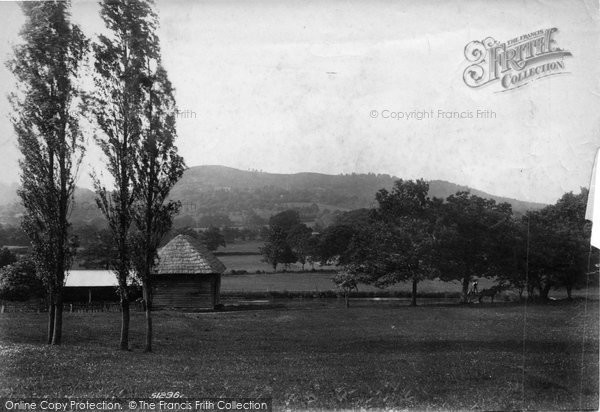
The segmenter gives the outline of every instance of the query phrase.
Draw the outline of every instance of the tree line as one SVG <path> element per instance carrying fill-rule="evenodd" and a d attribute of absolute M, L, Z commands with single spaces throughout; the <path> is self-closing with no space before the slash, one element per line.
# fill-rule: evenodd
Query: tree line
<path fill-rule="evenodd" d="M 462 191 L 443 199 L 428 197 L 429 185 L 423 180 L 398 180 L 391 191 L 383 189 L 376 194 L 377 207 L 343 213 L 334 223 L 318 234 L 300 222 L 298 214 L 291 210 L 280 213 L 271 218 L 265 235 L 266 241 L 261 250 L 264 259 L 276 270 L 278 265 L 288 265 L 294 262 L 341 266 L 341 271 L 335 281 L 342 286 L 363 283 L 384 287 L 400 282 L 412 282 L 412 304 L 415 305 L 419 282 L 426 279 L 461 282 L 462 301 L 467 301 L 470 282 L 481 277 L 495 278 L 501 285 L 516 289 L 521 298 L 526 290 L 529 299 L 539 298 L 546 299 L 553 288 L 565 288 L 569 299 L 573 289 L 583 285 L 592 263 L 597 261 L 597 249 L 593 255 L 589 243 L 591 224 L 584 219 L 588 190 L 582 187 L 580 194 L 566 193 L 555 204 L 516 216 L 508 203 L 500 203 Z"/>
<path fill-rule="evenodd" d="M 105 33 L 89 40 L 70 18 L 70 1 L 25 2 L 20 5 L 26 19 L 20 34 L 23 42 L 14 48 L 14 57 L 6 64 L 17 79 L 16 91 L 9 96 L 13 107 L 12 122 L 17 136 L 21 157 L 19 164 L 21 185 L 18 194 L 24 207 L 22 227 L 30 242 L 34 267 L 48 295 L 48 343 L 59 345 L 62 339 L 62 318 L 65 275 L 73 261 L 78 245 L 69 220 L 79 168 L 85 155 L 85 142 L 90 137 L 103 152 L 104 170 L 92 172 L 97 205 L 106 221 L 114 249 L 108 260 L 108 266 L 116 273 L 122 314 L 120 349 L 129 350 L 129 280 L 133 273 L 142 283 L 146 312 L 146 351 L 152 350 L 151 273 L 156 261 L 158 247 L 180 207 L 179 203 L 168 200 L 169 192 L 183 173 L 185 165 L 175 146 L 177 110 L 172 87 L 161 61 L 160 43 L 156 33 L 158 22 L 152 1 L 113 1 L 100 1 L 100 16 L 106 28 Z M 84 118 L 93 129 L 87 134 L 81 126 Z M 91 77 L 93 87 L 87 89 L 83 87 Z"/>

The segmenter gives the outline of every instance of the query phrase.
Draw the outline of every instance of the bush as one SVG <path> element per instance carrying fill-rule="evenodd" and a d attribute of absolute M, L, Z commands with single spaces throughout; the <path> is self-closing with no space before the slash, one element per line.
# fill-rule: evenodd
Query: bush
<path fill-rule="evenodd" d="M 0 268 L 16 263 L 17 259 L 16 255 L 9 250 L 9 249 L 5 247 L 1 249 L 0 250 Z"/>
<path fill-rule="evenodd" d="M 34 264 L 29 259 L 24 259 L 0 269 L 0 299 L 15 301 L 24 301 L 32 298 L 44 296 L 44 288 L 41 280 L 37 277 Z"/>
<path fill-rule="evenodd" d="M 232 275 L 241 275 L 249 273 L 245 270 L 237 270 L 231 269 L 229 273 Z"/>

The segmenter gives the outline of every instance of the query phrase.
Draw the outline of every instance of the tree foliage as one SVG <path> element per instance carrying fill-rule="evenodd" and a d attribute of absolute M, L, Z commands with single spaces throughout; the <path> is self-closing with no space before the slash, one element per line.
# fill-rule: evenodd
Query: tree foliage
<path fill-rule="evenodd" d="M 300 216 L 298 212 L 294 210 L 287 210 L 274 215 L 269 220 L 269 227 L 264 229 L 263 237 L 265 240 L 264 246 L 260 248 L 260 252 L 263 256 L 263 261 L 272 265 L 274 272 L 279 264 L 288 265 L 297 261 L 297 257 L 294 253 L 288 240 L 288 236 L 294 227 L 301 225 Z"/>
<path fill-rule="evenodd" d="M 0 249 L 0 268 L 2 268 L 8 265 L 10 265 L 16 262 L 17 258 L 15 254 L 11 252 L 7 247 Z"/>
<path fill-rule="evenodd" d="M 362 282 L 384 287 L 407 280 L 412 282 L 412 304 L 416 305 L 417 284 L 422 280 L 433 277 L 436 273 L 435 254 L 438 217 L 437 213 L 441 204 L 439 200 L 433 200 L 428 197 L 429 186 L 424 180 L 410 181 L 398 180 L 391 192 L 384 189 L 378 192 L 376 196 L 378 207 L 373 211 L 371 223 L 353 237 L 346 265 L 350 273 L 354 273 Z"/>
<path fill-rule="evenodd" d="M 269 219 L 269 226 L 272 228 L 277 227 L 283 230 L 284 232 L 289 233 L 292 228 L 297 225 L 301 224 L 300 216 L 298 211 L 294 210 L 286 210 L 277 214 L 276 214 Z"/>
<path fill-rule="evenodd" d="M 103 0 L 100 13 L 108 32 L 99 36 L 93 47 L 95 62 L 94 91 L 89 100 L 92 116 L 100 132 L 96 136 L 96 142 L 102 151 L 106 161 L 106 169 L 112 179 L 112 188 L 107 188 L 98 174 L 93 176 L 98 206 L 107 220 L 114 237 L 117 257 L 111 265 L 117 276 L 122 312 L 122 321 L 120 345 L 122 350 L 128 350 L 129 322 L 129 295 L 127 282 L 132 266 L 132 241 L 130 230 L 135 217 L 133 213 L 134 203 L 149 193 L 140 193 L 144 184 L 137 181 L 144 178 L 139 173 L 153 173 L 150 161 L 156 153 L 141 155 L 141 150 L 150 150 L 160 143 L 148 132 L 157 121 L 174 129 L 174 118 L 162 118 L 152 109 L 156 103 L 149 95 L 156 87 L 162 92 L 171 88 L 159 64 L 155 70 L 149 70 L 150 61 L 158 61 L 159 49 L 156 34 L 156 17 L 149 1 L 129 1 L 119 2 Z M 164 196 L 151 188 L 152 196 Z M 166 101 L 164 105 L 173 105 L 173 101 Z M 157 217 L 159 221 L 165 216 Z"/>
<path fill-rule="evenodd" d="M 217 250 L 221 246 L 226 247 L 226 242 L 224 237 L 219 228 L 215 227 L 210 227 L 200 235 L 203 240 L 205 245 L 209 251 L 213 251 Z"/>
<path fill-rule="evenodd" d="M 349 308 L 349 296 L 352 291 L 358 291 L 357 282 L 356 278 L 353 274 L 346 271 L 340 271 L 331 279 L 339 289 L 341 289 L 344 295 L 346 308 Z"/>
<path fill-rule="evenodd" d="M 23 259 L 1 268 L 0 269 L 0 299 L 16 301 L 24 301 L 33 298 L 39 298 L 44 295 L 45 289 L 42 281 L 37 275 L 35 265 L 32 259 Z"/>
<path fill-rule="evenodd" d="M 573 289 L 581 286 L 585 283 L 587 268 L 591 252 L 589 244 L 590 232 L 590 226 L 585 220 L 585 213 L 588 190 L 583 188 L 577 196 L 571 192 L 565 194 L 554 205 L 550 205 L 538 211 L 529 213 L 523 218 L 522 225 L 527 225 L 530 236 L 529 246 L 529 271 L 528 276 L 531 287 L 529 291 L 536 289 L 542 299 L 547 299 L 549 291 L 553 288 L 565 287 L 569 298 Z"/>
<path fill-rule="evenodd" d="M 492 248 L 490 256 L 495 263 L 497 269 L 496 273 L 496 277 L 501 285 L 509 285 L 517 291 L 520 300 L 527 287 L 528 279 L 527 273 L 529 265 L 528 258 L 529 233 L 526 220 L 521 218 L 514 218 L 505 225 L 505 229 L 498 234 L 498 239 L 494 248 Z"/>
<path fill-rule="evenodd" d="M 326 264 L 343 265 L 347 263 L 349 259 L 348 254 L 350 243 L 358 231 L 357 228 L 343 224 L 328 226 L 321 234 L 319 244 L 319 259 L 322 264 Z"/>
<path fill-rule="evenodd" d="M 116 260 L 116 250 L 113 239 L 113 233 L 107 229 L 96 229 L 90 226 L 86 226 L 81 228 L 74 228 L 80 247 L 77 254 L 77 260 L 80 265 L 87 269 L 100 269 L 111 270 L 111 264 Z"/>
<path fill-rule="evenodd" d="M 492 277 L 498 275 L 501 270 L 497 256 L 496 250 L 504 233 L 509 230 L 512 220 L 512 210 L 510 205 L 506 203 L 497 204 L 494 200 L 484 198 L 464 192 L 458 192 L 446 199 L 441 216 L 442 228 L 439 234 L 438 262 L 440 271 L 440 279 L 447 281 L 459 280 L 462 286 L 463 301 L 467 301 L 469 282 L 478 277 Z"/>
<path fill-rule="evenodd" d="M 17 80 L 18 91 L 10 96 L 14 113 L 12 120 L 22 157 L 20 161 L 21 183 L 19 194 L 25 210 L 22 225 L 31 242 L 35 264 L 48 290 L 51 307 L 49 311 L 48 340 L 60 345 L 62 336 L 62 304 L 65 273 L 72 261 L 74 250 L 69 238 L 69 225 L 68 217 L 73 205 L 73 196 L 78 168 L 84 153 L 82 136 L 79 126 L 79 104 L 80 90 L 77 79 L 88 44 L 80 29 L 70 22 L 69 1 L 48 1 L 44 2 L 23 2 L 21 7 L 26 19 L 20 34 L 24 42 L 14 48 L 14 58 L 7 63 Z"/>
<path fill-rule="evenodd" d="M 287 233 L 281 226 L 273 226 L 268 228 L 264 245 L 260 248 L 260 252 L 263 256 L 263 260 L 271 265 L 276 272 L 278 265 L 282 264 L 287 265 L 296 262 L 296 257 L 287 241 Z"/>
<path fill-rule="evenodd" d="M 304 224 L 300 223 L 292 227 L 287 234 L 286 241 L 295 257 L 297 261 L 301 264 L 303 269 L 305 265 L 311 258 L 314 254 L 313 245 L 310 240 L 312 236 L 312 230 Z"/>
<path fill-rule="evenodd" d="M 30 246 L 30 241 L 27 235 L 23 230 L 22 225 L 0 225 L 0 245 L 19 246 Z"/>
<path fill-rule="evenodd" d="M 199 219 L 198 223 L 199 227 L 209 228 L 210 227 L 215 227 L 220 228 L 230 226 L 232 225 L 232 221 L 227 214 L 219 213 L 214 214 L 210 214 L 204 215 Z"/>

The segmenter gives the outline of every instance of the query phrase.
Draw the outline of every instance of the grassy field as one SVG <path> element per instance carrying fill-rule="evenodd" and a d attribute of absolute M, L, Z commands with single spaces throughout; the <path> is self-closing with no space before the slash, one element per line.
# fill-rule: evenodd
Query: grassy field
<path fill-rule="evenodd" d="M 328 272 L 323 273 L 302 271 L 301 264 L 293 264 L 284 274 L 282 265 L 278 266 L 279 273 L 273 273 L 273 267 L 262 261 L 262 256 L 254 254 L 250 255 L 237 254 L 217 256 L 225 265 L 228 273 L 232 270 L 239 271 L 244 270 L 249 273 L 242 275 L 227 275 L 222 278 L 222 292 L 228 293 L 239 292 L 313 292 L 338 291 L 331 279 L 335 274 Z M 461 292 L 461 286 L 459 281 L 445 282 L 437 280 L 426 280 L 419 284 L 418 291 L 422 294 L 457 294 Z M 233 253 L 257 253 L 264 241 L 247 241 L 233 243 L 224 248 L 219 248 L 218 252 Z M 359 291 L 364 292 L 392 292 L 410 292 L 412 285 L 408 282 L 402 282 L 383 289 L 368 285 L 359 285 Z M 482 277 L 479 281 L 479 289 L 488 288 L 496 283 L 491 280 Z M 551 290 L 550 296 L 561 299 L 566 297 L 566 290 Z M 336 266 L 323 266 L 315 265 L 316 270 L 337 270 Z M 516 291 L 507 291 L 502 294 L 511 298 L 516 298 Z M 586 292 L 579 290 L 575 290 L 572 295 L 582 297 Z M 592 294 L 597 294 L 599 289 L 595 288 Z M 312 267 L 307 264 L 304 269 L 308 270 Z M 255 274 L 256 270 L 265 273 Z"/>
<path fill-rule="evenodd" d="M 411 307 L 395 305 L 364 305 L 343 309 L 335 301 L 327 307 L 306 304 L 277 309 L 231 312 L 199 313 L 157 312 L 155 316 L 155 354 L 141 353 L 143 338 L 143 314 L 132 314 L 132 352 L 124 353 L 117 350 L 119 313 L 66 314 L 63 347 L 44 346 L 45 315 L 29 313 L 5 313 L 0 315 L 0 396 L 60 396 L 143 397 L 154 391 L 178 390 L 189 396 L 272 396 L 276 408 L 332 408 L 535 409 L 542 410 L 598 408 L 598 297 L 585 303 L 581 300 L 544 305 L 488 304 L 469 306 L 452 305 Z"/>
<path fill-rule="evenodd" d="M 226 247 L 219 247 L 216 252 L 231 253 L 259 253 L 260 247 L 264 246 L 264 241 L 260 240 L 255 240 L 251 241 L 240 241 L 228 244 Z"/>
<path fill-rule="evenodd" d="M 269 264 L 262 261 L 262 256 L 258 255 L 224 255 L 217 258 L 221 260 L 226 267 L 227 271 L 234 270 L 245 270 L 249 273 L 254 273 L 258 271 L 273 273 L 273 267 Z M 288 271 L 302 271 L 302 265 L 297 263 L 293 264 L 290 264 Z M 315 269 L 335 269 L 335 266 L 325 266 L 315 265 Z M 282 271 L 284 268 L 283 264 L 277 267 L 277 271 Z M 312 267 L 307 263 L 304 268 L 309 271 Z"/>
<path fill-rule="evenodd" d="M 248 274 L 240 275 L 227 275 L 222 277 L 221 293 L 268 292 L 312 292 L 339 291 L 331 279 L 335 273 L 303 272 L 288 272 L 283 273 Z M 423 295 L 444 294 L 454 295 L 461 293 L 462 288 L 460 282 L 456 281 L 450 282 L 445 282 L 438 280 L 426 280 L 419 283 L 418 293 Z M 409 294 L 413 285 L 409 282 L 401 282 L 384 289 L 377 288 L 373 286 L 360 284 L 358 288 L 360 292 L 377 292 L 381 293 L 394 292 L 403 292 Z M 495 284 L 493 280 L 482 278 L 479 282 L 479 289 L 488 288 Z M 562 299 L 566 297 L 566 293 L 564 289 L 550 291 L 550 296 L 555 298 Z M 512 299 L 516 299 L 517 295 L 515 291 L 510 290 L 503 293 L 496 298 L 501 301 L 506 296 Z M 574 290 L 572 296 L 585 297 L 585 290 Z M 598 296 L 598 288 L 590 288 L 588 294 Z"/>
<path fill-rule="evenodd" d="M 274 272 L 271 265 L 262 261 L 263 257 L 259 253 L 260 247 L 264 246 L 264 241 L 246 241 L 229 244 L 225 247 L 219 247 L 217 253 L 225 253 L 225 255 L 219 255 L 218 258 L 225 264 L 227 271 L 234 270 L 245 270 L 251 274 L 257 271 Z M 288 271 L 300 271 L 302 268 L 302 264 L 290 264 Z M 315 269 L 334 269 L 334 266 L 325 266 L 315 265 Z M 284 269 L 283 265 L 279 265 L 277 269 L 280 271 Z M 308 263 L 305 268 L 310 270 L 311 266 Z M 226 255 L 230 253 L 234 253 L 234 255 Z"/>
<path fill-rule="evenodd" d="M 288 272 L 286 273 L 248 274 L 240 275 L 227 275 L 222 277 L 222 281 L 221 288 L 222 292 L 258 292 L 281 291 L 302 291 L 317 292 L 321 291 L 338 290 L 332 280 L 334 273 L 304 272 Z M 461 288 L 459 282 L 443 282 L 436 280 L 429 280 L 419 283 L 419 292 L 428 293 L 460 292 Z M 402 282 L 383 289 L 368 285 L 359 285 L 359 291 L 368 291 L 366 292 L 387 290 L 392 291 L 410 291 L 412 286 L 410 282 Z M 492 284 L 491 280 L 485 279 L 480 280 L 480 287 L 486 287 Z"/>
<path fill-rule="evenodd" d="M 218 256 L 218 258 L 226 267 L 228 272 L 232 270 L 245 270 L 250 273 L 253 273 L 257 271 L 268 272 L 273 272 L 273 267 L 269 264 L 261 261 L 262 256 L 258 255 L 226 255 L 224 256 Z M 301 270 L 301 265 L 292 265 L 292 270 Z M 278 267 L 279 270 L 283 269 L 283 265 Z"/>

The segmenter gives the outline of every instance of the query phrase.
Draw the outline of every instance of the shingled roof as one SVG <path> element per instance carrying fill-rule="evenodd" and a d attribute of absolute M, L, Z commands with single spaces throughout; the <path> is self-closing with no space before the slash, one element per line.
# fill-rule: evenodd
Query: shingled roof
<path fill-rule="evenodd" d="M 212 274 L 217 273 L 221 274 L 225 271 L 225 267 L 205 246 L 202 242 L 190 236 L 181 234 L 174 238 L 158 251 L 159 261 L 155 271 L 156 274 Z"/>

